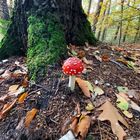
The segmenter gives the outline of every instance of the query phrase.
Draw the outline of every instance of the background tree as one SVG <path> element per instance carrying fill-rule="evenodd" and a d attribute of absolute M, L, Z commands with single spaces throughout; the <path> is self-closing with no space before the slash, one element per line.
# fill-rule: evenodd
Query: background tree
<path fill-rule="evenodd" d="M 96 25 L 98 22 L 98 21 L 100 14 L 102 8 L 103 0 L 99 0 L 97 6 L 96 10 L 93 21 L 93 28 L 94 34 L 96 31 Z"/>

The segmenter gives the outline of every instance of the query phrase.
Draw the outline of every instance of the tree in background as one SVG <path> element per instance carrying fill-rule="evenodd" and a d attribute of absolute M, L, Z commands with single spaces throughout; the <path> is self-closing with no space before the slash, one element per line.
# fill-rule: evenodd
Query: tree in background
<path fill-rule="evenodd" d="M 100 0 L 97 1 L 93 0 L 92 3 L 96 3 L 94 7 L 92 5 L 89 7 L 93 8 L 89 11 L 91 11 L 94 13 L 90 13 L 89 16 L 89 20 L 92 24 L 92 20 L 90 19 L 93 19 L 93 29 L 95 32 L 96 37 L 100 40 L 104 41 L 108 41 L 114 43 L 120 44 L 122 42 L 132 42 L 135 40 L 136 42 L 140 40 L 139 37 L 139 20 L 140 10 L 139 3 L 140 5 L 140 0 L 130 0 L 126 1 L 122 0 L 115 0 L 117 1 L 111 0 L 104 0 L 101 7 L 101 5 L 99 5 L 100 1 Z M 86 3 L 90 1 L 84 0 L 82 0 Z M 101 10 L 96 10 L 99 9 Z"/>
<path fill-rule="evenodd" d="M 94 34 L 96 31 L 96 25 L 97 25 L 100 14 L 102 8 L 103 0 L 99 0 L 97 6 L 96 10 L 93 21 L 93 28 Z"/>

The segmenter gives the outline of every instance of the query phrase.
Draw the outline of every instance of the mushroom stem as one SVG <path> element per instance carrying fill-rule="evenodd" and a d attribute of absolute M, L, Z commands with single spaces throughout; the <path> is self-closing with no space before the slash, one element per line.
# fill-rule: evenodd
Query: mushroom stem
<path fill-rule="evenodd" d="M 75 81 L 76 77 L 72 75 L 73 76 L 69 76 L 69 81 L 68 88 L 69 86 L 72 92 L 75 88 Z"/>

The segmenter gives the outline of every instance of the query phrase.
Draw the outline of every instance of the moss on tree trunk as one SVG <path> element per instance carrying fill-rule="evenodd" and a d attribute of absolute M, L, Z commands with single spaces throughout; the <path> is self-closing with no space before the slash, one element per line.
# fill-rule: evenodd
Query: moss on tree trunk
<path fill-rule="evenodd" d="M 45 74 L 46 68 L 47 68 L 47 64 L 52 64 L 58 61 L 62 55 L 63 56 L 66 52 L 66 43 L 63 30 L 59 20 L 55 15 L 55 14 L 48 13 L 44 18 L 35 15 L 30 16 L 28 20 L 29 24 L 28 31 L 28 46 L 29 48 L 27 52 L 27 62 L 29 70 L 32 80 L 36 80 L 38 74 L 40 76 L 44 74 Z"/>
<path fill-rule="evenodd" d="M 90 24 L 87 19 L 82 9 L 81 0 L 41 0 L 24 0 L 24 4 L 22 0 L 15 0 L 16 3 L 13 16 L 12 18 L 12 22 L 2 43 L 2 46 L 0 50 L 0 60 L 10 56 L 15 55 L 27 55 L 27 63 L 32 79 L 35 80 L 37 75 L 41 75 L 45 73 L 47 64 L 52 64 L 56 62 L 63 56 L 66 54 L 66 44 L 84 45 L 86 41 L 91 44 L 95 44 L 96 40 L 91 30 Z"/>

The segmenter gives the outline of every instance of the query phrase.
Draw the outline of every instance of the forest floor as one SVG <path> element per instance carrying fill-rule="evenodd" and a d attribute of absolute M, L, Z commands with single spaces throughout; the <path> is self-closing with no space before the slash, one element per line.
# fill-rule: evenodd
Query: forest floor
<path fill-rule="evenodd" d="M 0 140 L 57 140 L 63 136 L 66 137 L 65 133 L 73 131 L 73 133 L 70 133 L 70 137 L 77 136 L 80 140 L 80 137 L 87 140 L 116 140 L 118 136 L 120 140 L 124 137 L 125 140 L 140 140 L 140 65 L 140 44 L 127 44 L 120 47 L 115 46 L 111 46 L 107 44 L 101 44 L 96 47 L 87 46 L 82 51 L 73 46 L 69 47 L 69 53 L 76 54 L 81 58 L 82 58 L 86 68 L 83 73 L 83 74 L 78 77 L 88 81 L 90 86 L 84 86 L 86 83 L 79 87 L 76 82 L 76 87 L 74 92 L 71 92 L 68 88 L 68 76 L 63 74 L 61 65 L 48 66 L 48 70 L 46 76 L 40 81 L 36 83 L 28 80 L 28 73 L 26 67 L 26 58 L 20 57 L 13 57 L 0 63 L 0 136 Z M 92 96 L 90 98 L 83 90 L 90 91 Z M 123 111 L 127 111 L 127 115 L 124 115 Z M 75 140 L 73 139 L 67 138 L 69 140 Z M 103 114 L 101 110 L 106 113 Z M 105 104 L 109 102 L 110 104 Z"/>

